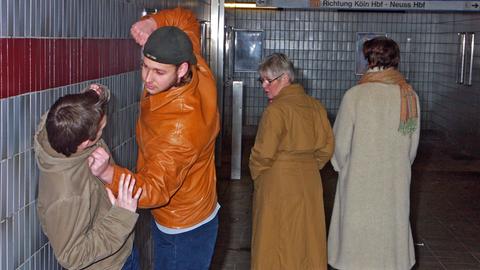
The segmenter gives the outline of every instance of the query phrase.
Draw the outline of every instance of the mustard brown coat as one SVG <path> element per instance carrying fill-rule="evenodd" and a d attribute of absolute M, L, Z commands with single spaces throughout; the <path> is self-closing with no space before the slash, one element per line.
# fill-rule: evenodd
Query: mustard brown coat
<path fill-rule="evenodd" d="M 264 112 L 259 126 L 254 146 L 251 153 L 249 166 L 254 183 L 253 214 L 252 249 L 251 270 L 283 269 L 294 270 L 327 269 L 326 239 L 322 183 L 319 171 L 331 157 L 334 144 L 333 135 L 326 111 L 320 102 L 305 94 L 303 87 L 297 84 L 292 84 L 282 89 Z"/>

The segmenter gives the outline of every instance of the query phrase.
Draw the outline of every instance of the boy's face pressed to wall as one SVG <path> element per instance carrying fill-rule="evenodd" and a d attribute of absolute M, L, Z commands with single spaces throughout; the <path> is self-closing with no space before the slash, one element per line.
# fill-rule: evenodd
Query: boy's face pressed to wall
<path fill-rule="evenodd" d="M 102 118 L 99 125 L 99 130 L 97 131 L 97 135 L 93 143 L 94 144 L 100 139 L 103 133 L 103 131 L 106 126 L 107 120 L 107 118 L 106 113 Z"/>
<path fill-rule="evenodd" d="M 101 120 L 99 126 L 96 137 L 93 141 L 89 140 L 84 141 L 83 143 L 78 146 L 77 152 L 81 151 L 97 143 L 100 139 L 102 135 L 107 122 L 107 117 L 108 116 L 104 115 Z"/>

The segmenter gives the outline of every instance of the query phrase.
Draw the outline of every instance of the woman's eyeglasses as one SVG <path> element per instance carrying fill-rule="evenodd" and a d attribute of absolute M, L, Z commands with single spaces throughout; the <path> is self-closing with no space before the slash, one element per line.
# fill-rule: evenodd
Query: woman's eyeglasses
<path fill-rule="evenodd" d="M 263 78 L 259 77 L 261 78 L 258 78 L 258 81 L 261 83 L 259 84 L 263 84 L 265 81 L 269 84 L 270 84 L 281 77 L 282 76 L 285 74 L 283 73 L 278 76 L 272 79 Z"/>

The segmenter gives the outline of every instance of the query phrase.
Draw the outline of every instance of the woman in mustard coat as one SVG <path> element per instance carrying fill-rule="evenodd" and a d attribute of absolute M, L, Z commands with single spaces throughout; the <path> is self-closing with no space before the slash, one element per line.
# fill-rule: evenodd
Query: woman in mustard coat
<path fill-rule="evenodd" d="M 293 83 L 294 79 L 293 65 L 284 54 L 274 53 L 266 58 L 260 65 L 259 70 L 261 83 L 270 101 L 262 116 L 254 145 L 251 152 L 249 165 L 254 185 L 252 247 L 251 269 L 274 270 L 285 269 L 292 270 L 327 269 L 326 239 L 322 184 L 319 171 L 332 156 L 334 144 L 333 134 L 324 106 L 317 100 L 307 95 L 301 85 Z"/>

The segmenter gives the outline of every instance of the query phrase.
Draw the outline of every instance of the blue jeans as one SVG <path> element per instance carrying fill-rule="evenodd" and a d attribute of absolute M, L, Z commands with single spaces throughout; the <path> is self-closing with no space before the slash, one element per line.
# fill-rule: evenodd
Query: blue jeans
<path fill-rule="evenodd" d="M 140 265 L 139 262 L 140 262 L 139 258 L 139 254 L 138 249 L 134 246 L 133 246 L 131 254 L 127 259 L 125 263 L 122 268 L 122 270 L 138 270 L 140 269 Z"/>
<path fill-rule="evenodd" d="M 178 234 L 166 234 L 160 231 L 156 225 L 155 221 L 152 222 L 152 230 L 154 265 L 154 270 L 208 270 L 210 265 L 214 250 L 218 229 L 218 215 L 207 223 L 191 231 Z"/>

